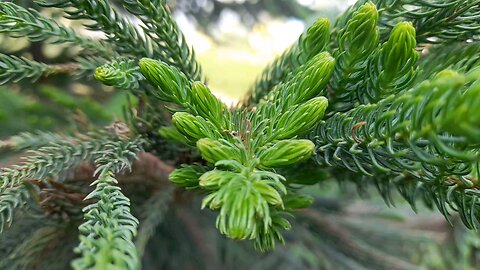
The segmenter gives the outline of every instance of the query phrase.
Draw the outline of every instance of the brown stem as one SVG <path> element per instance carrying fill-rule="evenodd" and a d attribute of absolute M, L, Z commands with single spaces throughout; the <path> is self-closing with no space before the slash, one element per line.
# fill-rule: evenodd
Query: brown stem
<path fill-rule="evenodd" d="M 45 74 L 48 78 L 49 75 L 66 74 L 71 74 L 77 71 L 80 67 L 81 66 L 77 63 L 66 63 L 64 64 L 56 64 L 50 65 L 48 66 L 52 69 L 49 70 L 51 71 L 46 74 Z"/>
<path fill-rule="evenodd" d="M 138 173 L 147 176 L 150 180 L 155 182 L 161 185 L 170 185 L 168 178 L 171 172 L 175 169 L 173 166 L 169 165 L 154 155 L 146 152 L 142 152 L 137 156 L 137 160 L 133 163 L 132 171 L 136 174 Z"/>
<path fill-rule="evenodd" d="M 117 180 L 121 183 L 123 182 L 130 183 L 146 183 L 146 182 L 161 186 L 171 185 L 168 179 L 169 174 L 175 169 L 173 166 L 169 165 L 151 153 L 143 152 L 138 154 L 137 159 L 133 163 L 131 173 L 125 173 L 117 176 Z M 94 176 L 93 174 L 95 170 L 94 166 L 91 164 L 83 164 L 78 166 L 72 176 L 69 178 L 75 181 L 90 181 Z"/>

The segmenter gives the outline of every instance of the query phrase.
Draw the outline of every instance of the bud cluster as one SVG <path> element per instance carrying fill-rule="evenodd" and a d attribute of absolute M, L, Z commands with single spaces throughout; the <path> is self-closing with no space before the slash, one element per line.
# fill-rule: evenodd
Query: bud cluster
<path fill-rule="evenodd" d="M 202 188 L 210 193 L 203 199 L 203 207 L 221 210 L 216 222 L 220 232 L 233 239 L 254 239 L 260 249 L 271 248 L 277 240 L 283 241 L 278 229 L 290 228 L 289 222 L 278 213 L 308 206 L 311 201 L 302 195 L 288 192 L 284 183 L 285 178 L 271 170 L 304 161 L 310 158 L 314 151 L 314 145 L 310 140 L 294 138 L 309 131 L 321 120 L 328 105 L 327 99 L 321 95 L 333 72 L 335 61 L 328 53 L 324 52 L 317 55 L 294 72 L 285 83 L 280 84 L 273 93 L 274 97 L 272 101 L 265 100 L 260 107 L 250 112 L 230 112 L 224 104 L 217 99 L 203 83 L 184 81 L 185 76 L 162 62 L 146 59 L 140 60 L 140 70 L 147 80 L 159 90 L 158 94 L 164 101 L 177 102 L 185 111 L 176 112 L 171 119 L 177 133 L 168 127 L 161 128 L 159 133 L 165 137 L 195 145 L 204 160 L 216 167 L 212 170 L 200 165 L 185 166 L 174 171 L 169 179 L 180 186 L 188 188 Z M 251 132 L 262 139 L 251 139 L 246 135 Z M 283 197 L 288 195 L 288 204 L 286 209 Z M 245 119 L 242 121 L 232 121 L 232 119 Z"/>

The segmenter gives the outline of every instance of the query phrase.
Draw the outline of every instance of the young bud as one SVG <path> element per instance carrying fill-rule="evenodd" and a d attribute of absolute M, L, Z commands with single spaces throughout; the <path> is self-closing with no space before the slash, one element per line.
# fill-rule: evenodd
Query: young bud
<path fill-rule="evenodd" d="M 269 168 L 287 166 L 308 159 L 313 153 L 315 146 L 310 140 L 301 139 L 303 140 L 282 140 L 267 146 L 268 148 L 263 150 L 259 153 L 260 163 L 261 166 Z"/>
<path fill-rule="evenodd" d="M 235 160 L 241 162 L 242 160 L 242 155 L 239 148 L 237 146 L 230 144 L 225 143 L 227 142 L 214 140 L 208 138 L 204 138 L 197 141 L 197 146 L 203 158 L 207 161 L 213 164 L 221 160 Z"/>
<path fill-rule="evenodd" d="M 413 26 L 410 22 L 399 22 L 392 30 L 389 38 L 374 55 L 369 61 L 368 66 L 368 83 L 367 87 L 361 86 L 358 91 L 360 91 L 360 100 L 364 103 L 376 103 L 384 97 L 398 92 L 409 87 L 415 78 L 415 66 L 419 55 L 416 49 L 416 41 L 415 30 Z"/>
<path fill-rule="evenodd" d="M 138 89 L 139 85 L 139 80 L 141 80 L 142 76 L 138 70 L 138 67 L 134 61 L 130 60 L 120 60 L 116 61 L 113 61 L 97 68 L 94 75 L 96 79 L 104 84 L 109 86 L 113 86 L 118 89 L 123 89 L 133 91 Z"/>
<path fill-rule="evenodd" d="M 278 192 L 272 185 L 272 181 L 246 179 L 244 175 L 232 173 L 235 177 L 229 177 L 228 181 L 222 183 L 221 187 L 204 198 L 202 204 L 202 208 L 207 207 L 211 209 L 216 209 L 221 208 L 220 213 L 217 219 L 217 226 L 221 233 L 226 235 L 230 238 L 237 239 L 255 238 L 258 234 L 259 226 L 266 230 L 272 225 L 271 206 L 279 206 L 283 205 L 281 196 Z"/>
<path fill-rule="evenodd" d="M 226 106 L 213 95 L 207 87 L 203 83 L 199 82 L 193 82 L 191 90 L 191 99 L 192 105 L 195 110 L 197 114 L 209 120 L 214 123 L 218 126 L 222 126 L 223 119 L 224 117 L 223 112 L 226 111 Z"/>
<path fill-rule="evenodd" d="M 378 12 L 375 5 L 371 2 L 369 2 L 359 8 L 348 22 L 346 26 L 339 34 L 339 47 L 342 51 L 346 51 L 350 54 L 355 55 L 355 54 L 368 55 L 378 46 L 379 38 L 379 30 L 377 25 L 378 21 Z"/>
<path fill-rule="evenodd" d="M 416 62 L 418 57 L 418 53 L 416 50 L 416 32 L 411 22 L 399 22 L 392 30 L 388 41 L 383 44 L 382 49 L 381 60 L 383 69 L 386 79 L 393 77 L 399 77 L 399 72 L 404 71 L 410 71 L 413 66 Z"/>
<path fill-rule="evenodd" d="M 365 95 L 357 92 L 366 88 L 362 82 L 368 77 L 365 73 L 367 64 L 372 55 L 379 46 L 379 30 L 377 25 L 378 21 L 378 12 L 374 3 L 370 2 L 365 4 L 355 11 L 344 27 L 340 30 L 337 36 L 338 48 L 333 51 L 333 55 L 337 61 L 332 79 L 330 84 L 333 91 L 330 96 L 334 104 L 334 111 L 345 111 L 351 109 L 355 104 L 354 100 L 357 100 L 359 95 Z"/>
<path fill-rule="evenodd" d="M 322 93 L 330 79 L 334 70 L 335 60 L 328 52 L 324 52 L 315 56 L 302 67 L 296 75 L 299 79 L 292 87 L 287 90 L 292 93 L 288 97 L 286 108 L 290 106 L 295 105 L 317 96 Z"/>
<path fill-rule="evenodd" d="M 97 68 L 96 68 L 94 76 L 96 79 L 106 85 L 110 86 L 114 86 L 118 83 L 124 80 L 123 74 L 120 70 L 113 68 L 110 66 L 105 65 Z"/>
<path fill-rule="evenodd" d="M 306 33 L 305 40 L 305 44 L 306 48 L 304 48 L 308 53 L 308 57 L 312 57 L 316 55 L 326 49 L 330 41 L 330 23 L 328 19 L 324 18 L 319 18 L 313 25 L 309 27 Z"/>
<path fill-rule="evenodd" d="M 198 187 L 200 177 L 206 172 L 205 168 L 199 165 L 190 165 L 174 170 L 169 176 L 169 180 L 174 183 L 182 187 L 189 188 L 193 188 Z"/>
<path fill-rule="evenodd" d="M 207 172 L 201 176 L 199 180 L 200 180 L 199 184 L 201 188 L 208 189 L 217 189 L 219 188 L 225 183 L 237 176 L 237 174 L 232 172 L 226 171 L 217 170 L 214 170 Z"/>
<path fill-rule="evenodd" d="M 160 61 L 147 58 L 143 58 L 139 61 L 140 71 L 150 83 L 158 87 L 161 91 L 160 98 L 168 102 L 176 102 L 182 104 L 187 101 L 187 89 L 189 85 L 188 81 L 182 73 L 175 68 L 168 65 Z"/>
<path fill-rule="evenodd" d="M 172 120 L 173 123 L 180 133 L 184 135 L 188 140 L 196 141 L 202 138 L 215 138 L 215 128 L 212 123 L 209 122 L 199 116 L 194 116 L 190 114 L 183 112 L 178 112 L 173 115 Z"/>
<path fill-rule="evenodd" d="M 278 140 L 291 138 L 298 135 L 304 134 L 310 131 L 323 117 L 326 109 L 328 105 L 328 100 L 324 97 L 318 97 L 310 100 L 305 103 L 298 106 L 292 108 L 281 115 L 279 119 L 275 125 L 274 134 L 274 139 L 278 139 Z"/>

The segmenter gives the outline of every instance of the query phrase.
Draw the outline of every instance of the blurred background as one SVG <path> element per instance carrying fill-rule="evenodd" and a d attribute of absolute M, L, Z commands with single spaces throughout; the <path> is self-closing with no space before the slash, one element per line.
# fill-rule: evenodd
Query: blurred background
<path fill-rule="evenodd" d="M 175 14 L 177 21 L 184 32 L 189 42 L 193 45 L 208 79 L 209 85 L 215 92 L 227 102 L 243 97 L 265 65 L 294 43 L 300 34 L 319 17 L 326 17 L 333 21 L 338 14 L 356 1 L 352 0 L 334 0 L 330 1 L 320 0 L 268 0 L 264 1 L 254 0 L 177 0 Z"/>

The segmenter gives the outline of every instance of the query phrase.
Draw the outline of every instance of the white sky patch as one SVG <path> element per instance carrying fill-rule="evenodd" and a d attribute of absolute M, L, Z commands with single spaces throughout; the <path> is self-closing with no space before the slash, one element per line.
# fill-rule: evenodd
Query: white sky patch
<path fill-rule="evenodd" d="M 188 44 L 194 47 L 196 52 L 201 53 L 206 51 L 212 47 L 211 43 L 208 37 L 207 37 L 196 29 L 196 27 L 192 21 L 188 19 L 186 15 L 182 13 L 175 13 L 174 16 L 175 20 L 182 31 Z"/>

